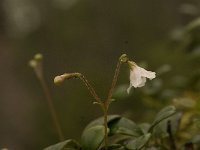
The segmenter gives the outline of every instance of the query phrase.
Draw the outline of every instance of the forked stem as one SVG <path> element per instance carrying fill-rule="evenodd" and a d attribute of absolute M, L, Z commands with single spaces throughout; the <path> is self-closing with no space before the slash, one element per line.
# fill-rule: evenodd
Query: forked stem
<path fill-rule="evenodd" d="M 108 149 L 108 123 L 107 125 L 108 119 L 108 111 L 110 104 L 112 100 L 112 98 L 111 100 L 114 90 L 114 89 L 116 85 L 120 70 L 120 67 L 122 63 L 127 63 L 128 59 L 127 55 L 126 54 L 122 54 L 124 55 L 121 55 L 117 64 L 114 75 L 112 82 L 111 87 L 109 91 L 107 99 L 104 101 L 102 101 L 96 93 L 93 87 L 86 78 L 85 76 L 84 76 L 80 73 L 66 73 L 62 75 L 58 76 L 55 77 L 54 82 L 55 84 L 59 84 L 63 82 L 65 79 L 78 78 L 82 80 L 91 94 L 95 99 L 96 101 L 95 103 L 99 104 L 103 111 L 104 115 L 104 129 L 105 135 L 104 139 L 105 147 L 106 150 Z"/>
<path fill-rule="evenodd" d="M 108 96 L 106 100 L 105 102 L 104 100 L 104 119 L 105 135 L 105 139 L 104 137 L 105 141 L 104 140 L 105 144 L 105 149 L 107 150 L 108 146 L 108 132 L 107 130 L 108 126 L 107 124 L 108 120 L 107 121 L 108 111 L 109 107 L 112 100 L 112 96 L 114 91 L 114 89 L 116 85 L 120 71 L 120 68 L 122 63 L 126 63 L 128 60 L 128 59 L 127 55 L 123 54 L 124 55 L 121 55 L 118 62 L 117 63 L 117 64 L 113 78 L 110 90 L 109 91 Z"/>

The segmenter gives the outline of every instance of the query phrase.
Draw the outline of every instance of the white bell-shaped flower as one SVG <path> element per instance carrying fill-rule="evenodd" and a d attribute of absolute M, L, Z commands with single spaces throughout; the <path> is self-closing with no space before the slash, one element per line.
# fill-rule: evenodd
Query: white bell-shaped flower
<path fill-rule="evenodd" d="M 135 87 L 135 88 L 144 86 L 146 82 L 146 78 L 149 78 L 151 80 L 156 77 L 156 73 L 151 71 L 148 71 L 143 68 L 140 67 L 135 63 L 131 61 L 128 62 L 128 63 L 130 67 L 130 85 L 128 89 L 127 90 L 128 94 L 129 93 L 132 86 Z"/>

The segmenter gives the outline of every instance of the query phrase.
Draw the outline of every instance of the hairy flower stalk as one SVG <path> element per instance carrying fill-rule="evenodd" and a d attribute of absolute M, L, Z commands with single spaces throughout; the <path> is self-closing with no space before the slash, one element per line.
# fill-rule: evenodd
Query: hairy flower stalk
<path fill-rule="evenodd" d="M 107 99 L 104 103 L 104 118 L 105 134 L 105 149 L 107 150 L 108 142 L 108 136 L 107 127 L 108 129 L 107 120 L 109 106 L 112 101 L 112 97 L 114 89 L 116 85 L 120 70 L 121 64 L 123 63 L 127 63 L 128 59 L 127 55 L 126 54 L 122 54 L 120 57 L 118 62 L 117 63 L 117 64 L 113 78 L 113 79 L 110 90 L 109 91 Z"/>
<path fill-rule="evenodd" d="M 89 91 L 96 101 L 96 103 L 101 104 L 102 106 L 102 102 L 98 95 L 96 93 L 93 87 L 86 78 L 85 76 L 84 76 L 80 73 L 65 73 L 62 75 L 56 76 L 54 79 L 54 83 L 58 85 L 62 83 L 66 80 L 70 79 L 77 78 L 81 79 L 86 86 Z"/>
<path fill-rule="evenodd" d="M 46 82 L 43 74 L 42 60 L 43 58 L 42 54 L 36 54 L 33 59 L 29 62 L 29 66 L 33 68 L 36 75 L 41 84 L 42 87 L 47 100 L 48 105 L 50 113 L 51 113 L 52 119 L 54 123 L 58 136 L 60 141 L 63 141 L 64 139 L 63 133 L 61 129 L 61 127 L 56 111 L 55 107 L 54 107 L 52 98 L 50 93 Z"/>
<path fill-rule="evenodd" d="M 108 140 L 107 137 L 108 139 L 108 135 L 107 128 L 108 128 L 107 121 L 108 112 L 109 106 L 112 100 L 111 98 L 112 98 L 113 93 L 115 86 L 116 85 L 118 76 L 120 71 L 121 61 L 118 61 L 116 69 L 114 75 L 110 90 L 108 94 L 107 100 L 104 102 L 104 118 L 105 134 L 105 148 L 107 149 L 108 144 Z"/>

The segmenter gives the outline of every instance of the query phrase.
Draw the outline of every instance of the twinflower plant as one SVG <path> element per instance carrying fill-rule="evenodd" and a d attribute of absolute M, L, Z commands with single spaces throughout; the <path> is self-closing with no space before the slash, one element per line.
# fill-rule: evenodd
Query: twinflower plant
<path fill-rule="evenodd" d="M 37 54 L 30 62 L 30 66 L 34 69 L 35 73 L 41 84 L 46 95 L 51 114 L 57 131 L 60 138 L 61 142 L 50 146 L 43 150 L 62 150 L 66 149 L 73 150 L 141 150 L 147 147 L 152 148 L 158 147 L 154 150 L 159 150 L 160 147 L 157 141 L 158 139 L 154 140 L 157 133 L 157 127 L 163 124 L 166 125 L 171 116 L 175 114 L 176 110 L 174 106 L 168 106 L 159 111 L 156 116 L 154 120 L 150 123 L 137 124 L 133 121 L 125 117 L 118 115 L 108 115 L 109 107 L 113 100 L 113 95 L 120 71 L 121 65 L 123 64 L 127 65 L 130 69 L 130 87 L 126 90 L 129 92 L 132 87 L 136 88 L 144 86 L 147 80 L 146 78 L 150 79 L 150 80 L 156 77 L 156 73 L 154 72 L 148 71 L 143 68 L 139 67 L 134 61 L 130 60 L 126 54 L 121 55 L 118 60 L 109 92 L 106 99 L 103 99 L 99 97 L 92 85 L 89 81 L 82 73 L 76 72 L 70 73 L 66 73 L 59 75 L 54 78 L 54 82 L 57 86 L 68 80 L 73 79 L 80 79 L 85 85 L 95 100 L 93 103 L 99 105 L 103 113 L 103 117 L 98 118 L 89 123 L 85 128 L 82 133 L 80 143 L 73 139 L 63 140 L 64 135 L 62 134 L 55 108 L 46 83 L 43 76 L 42 63 L 42 58 L 43 58 L 41 54 Z M 173 136 L 171 132 L 171 126 L 168 122 L 168 133 L 173 147 L 176 147 Z M 165 128 L 167 126 L 162 126 Z M 168 145 L 165 146 L 168 147 Z"/>
<path fill-rule="evenodd" d="M 54 83 L 56 84 L 60 84 L 66 80 L 69 79 L 78 78 L 83 81 L 83 82 L 86 86 L 90 92 L 93 97 L 94 97 L 96 101 L 94 103 L 99 105 L 101 108 L 103 112 L 104 116 L 104 145 L 106 150 L 108 146 L 108 130 L 109 132 L 108 125 L 108 113 L 109 107 L 112 101 L 112 97 L 115 86 L 117 82 L 118 77 L 120 70 L 121 64 L 127 64 L 130 68 L 130 86 L 127 91 L 128 91 L 129 94 L 130 89 L 132 86 L 136 88 L 137 87 L 141 87 L 145 85 L 146 79 L 147 78 L 151 79 L 155 78 L 155 72 L 147 71 L 144 69 L 140 67 L 134 62 L 129 60 L 128 56 L 126 54 L 122 54 L 119 58 L 115 71 L 111 87 L 108 93 L 107 99 L 104 101 L 99 97 L 93 87 L 83 74 L 79 73 L 65 73 L 61 75 L 56 76 L 54 79 Z"/>

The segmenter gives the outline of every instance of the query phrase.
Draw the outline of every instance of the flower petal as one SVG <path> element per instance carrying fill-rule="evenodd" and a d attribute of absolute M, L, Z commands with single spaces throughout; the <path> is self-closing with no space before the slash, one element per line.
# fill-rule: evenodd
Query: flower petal
<path fill-rule="evenodd" d="M 141 87 L 145 85 L 146 81 L 146 77 L 141 77 L 141 79 L 140 84 L 136 87 Z"/>
<path fill-rule="evenodd" d="M 144 77 L 142 73 L 143 69 L 142 71 L 143 68 L 140 67 L 135 65 L 135 66 L 132 67 L 130 74 L 130 82 L 135 88 L 144 86 L 146 82 L 146 77 Z"/>
<path fill-rule="evenodd" d="M 129 94 L 132 87 L 132 86 L 131 82 L 130 85 L 128 89 L 127 90 L 128 95 Z"/>
<path fill-rule="evenodd" d="M 148 78 L 151 80 L 156 77 L 156 73 L 154 72 L 145 70 L 145 69 L 138 66 L 139 70 L 140 70 L 141 76 Z"/>
<path fill-rule="evenodd" d="M 144 86 L 146 82 L 146 78 L 149 78 L 151 80 L 156 77 L 155 72 L 148 71 L 138 66 L 137 65 L 137 64 L 131 61 L 129 61 L 129 66 L 131 67 L 130 72 L 130 85 L 128 89 L 127 90 L 128 94 L 129 93 L 132 86 L 136 88 L 138 87 L 142 87 Z"/>
<path fill-rule="evenodd" d="M 140 86 L 143 82 L 142 77 L 140 71 L 140 69 L 139 68 L 135 66 L 131 71 L 130 74 L 130 81 L 131 85 L 135 87 L 136 88 Z"/>

